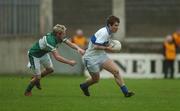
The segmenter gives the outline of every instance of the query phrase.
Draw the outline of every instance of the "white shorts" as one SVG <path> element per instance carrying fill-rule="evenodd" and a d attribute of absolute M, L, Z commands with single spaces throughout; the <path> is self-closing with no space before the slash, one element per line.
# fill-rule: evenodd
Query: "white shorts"
<path fill-rule="evenodd" d="M 53 65 L 50 57 L 49 54 L 45 54 L 45 55 L 39 58 L 33 56 L 28 54 L 29 58 L 29 60 L 28 67 L 31 68 L 35 75 L 41 75 L 41 66 L 42 64 L 44 68 L 53 68 Z"/>
<path fill-rule="evenodd" d="M 105 54 L 103 55 L 102 55 L 86 58 L 88 57 L 84 57 L 83 60 L 83 62 L 89 73 L 92 74 L 100 72 L 102 69 L 102 65 L 105 61 L 109 59 L 107 55 Z"/>

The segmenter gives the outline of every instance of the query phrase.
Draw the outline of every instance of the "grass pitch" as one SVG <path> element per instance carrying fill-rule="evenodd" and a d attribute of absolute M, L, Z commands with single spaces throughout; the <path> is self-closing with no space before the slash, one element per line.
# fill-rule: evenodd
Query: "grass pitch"
<path fill-rule="evenodd" d="M 106 79 L 102 80 L 97 84 L 91 87 L 90 89 L 91 97 L 85 97 L 82 93 L 78 85 L 87 78 L 83 77 L 75 76 L 50 76 L 43 78 L 41 82 L 42 86 L 42 90 L 33 89 L 33 96 L 29 97 L 25 97 L 23 94 L 26 87 L 30 79 L 30 76 L 12 76 L 8 75 L 8 76 L 0 75 L 0 111 L 179 111 L 180 107 L 180 79 L 173 80 L 153 79 L 126 79 L 126 83 L 129 89 L 135 90 L 136 95 L 130 98 L 125 98 L 120 91 L 113 79 Z"/>

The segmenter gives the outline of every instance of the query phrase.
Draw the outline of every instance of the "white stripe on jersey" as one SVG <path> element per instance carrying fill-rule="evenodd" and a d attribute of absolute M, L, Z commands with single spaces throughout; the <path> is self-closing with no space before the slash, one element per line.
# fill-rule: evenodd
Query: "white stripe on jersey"
<path fill-rule="evenodd" d="M 48 44 L 47 40 L 47 36 L 43 36 L 43 38 L 39 40 L 39 45 L 41 49 L 45 49 L 46 47 L 47 46 L 51 48 L 52 50 L 52 51 L 56 49 L 56 48 L 49 44 Z"/>
<path fill-rule="evenodd" d="M 51 46 L 53 45 L 48 44 L 46 37 L 47 38 L 45 35 L 45 41 L 46 45 L 52 49 L 55 49 L 55 47 Z"/>
<path fill-rule="evenodd" d="M 40 49 L 44 49 L 46 46 L 45 40 L 45 36 L 42 36 L 44 37 L 40 39 L 39 42 Z"/>

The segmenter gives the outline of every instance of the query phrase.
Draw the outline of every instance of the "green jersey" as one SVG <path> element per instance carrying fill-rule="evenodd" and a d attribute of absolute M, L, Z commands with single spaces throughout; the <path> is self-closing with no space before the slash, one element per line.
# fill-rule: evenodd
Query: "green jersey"
<path fill-rule="evenodd" d="M 48 34 L 42 37 L 41 39 L 34 43 L 32 47 L 30 48 L 29 53 L 31 55 L 38 58 L 41 57 L 47 53 L 51 52 L 57 49 L 58 43 L 61 43 L 67 40 L 67 38 L 61 39 L 63 40 L 58 40 L 56 36 L 52 33 L 48 33 Z"/>

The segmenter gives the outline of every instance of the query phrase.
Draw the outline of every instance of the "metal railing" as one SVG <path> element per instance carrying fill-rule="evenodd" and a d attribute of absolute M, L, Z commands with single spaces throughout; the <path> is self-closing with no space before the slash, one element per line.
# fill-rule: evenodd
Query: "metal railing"
<path fill-rule="evenodd" d="M 40 27 L 40 0 L 0 0 L 0 37 L 15 36 L 26 36 L 39 35 Z"/>

